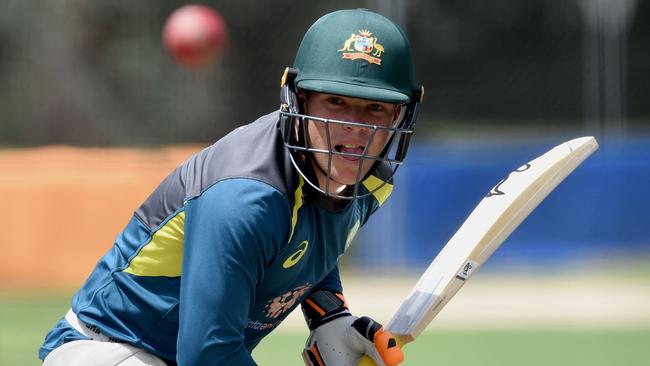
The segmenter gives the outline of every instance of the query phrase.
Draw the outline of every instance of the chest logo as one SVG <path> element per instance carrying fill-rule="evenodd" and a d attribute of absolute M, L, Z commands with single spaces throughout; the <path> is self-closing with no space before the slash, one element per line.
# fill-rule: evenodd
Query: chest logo
<path fill-rule="evenodd" d="M 268 302 L 265 308 L 266 312 L 266 316 L 273 319 L 277 319 L 281 315 L 290 310 L 294 308 L 298 301 L 308 290 L 311 286 L 310 282 L 305 284 L 274 298 Z"/>
<path fill-rule="evenodd" d="M 297 264 L 306 252 L 308 248 L 308 242 L 309 241 L 305 240 L 303 242 L 298 245 L 298 250 L 288 257 L 283 264 L 283 268 L 287 269 Z"/>

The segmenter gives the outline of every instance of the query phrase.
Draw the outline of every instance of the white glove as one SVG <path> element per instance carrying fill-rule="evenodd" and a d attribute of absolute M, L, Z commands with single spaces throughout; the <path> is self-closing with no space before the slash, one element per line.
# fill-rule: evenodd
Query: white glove
<path fill-rule="evenodd" d="M 389 332 L 384 330 L 381 324 L 368 317 L 359 318 L 350 314 L 345 303 L 343 296 L 329 291 L 317 291 L 302 303 L 303 312 L 311 330 L 303 355 L 304 363 L 309 366 L 356 366 L 364 354 L 370 356 L 378 366 L 395 366 L 403 361 L 403 355 L 395 337 Z"/>

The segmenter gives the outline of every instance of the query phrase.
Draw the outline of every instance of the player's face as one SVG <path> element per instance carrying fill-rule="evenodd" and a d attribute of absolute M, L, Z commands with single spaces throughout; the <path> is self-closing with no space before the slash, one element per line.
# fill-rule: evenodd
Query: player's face
<path fill-rule="evenodd" d="M 399 116 L 401 109 L 400 105 L 368 100 L 314 92 L 310 92 L 307 98 L 305 108 L 305 114 L 321 118 L 365 124 L 360 126 L 329 123 L 329 128 L 322 121 L 311 120 L 307 123 L 308 141 L 309 147 L 317 149 L 328 150 L 330 145 L 333 151 L 356 154 L 362 154 L 367 145 L 366 156 L 377 157 L 385 146 L 390 136 L 390 131 L 381 129 L 373 130 L 372 125 L 387 127 L 393 127 Z M 332 155 L 330 174 L 330 192 L 337 192 L 349 185 L 356 184 L 361 164 L 360 178 L 364 176 L 372 166 L 375 160 L 349 156 Z M 329 162 L 329 154 L 319 153 L 312 153 L 314 169 L 318 177 L 320 189 L 325 189 Z M 328 145 L 328 129 L 330 142 Z M 374 134 L 371 141 L 370 138 Z"/>

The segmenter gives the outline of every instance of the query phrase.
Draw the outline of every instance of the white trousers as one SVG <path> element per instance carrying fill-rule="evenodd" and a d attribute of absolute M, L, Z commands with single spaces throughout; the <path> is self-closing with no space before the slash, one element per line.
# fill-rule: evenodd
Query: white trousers
<path fill-rule="evenodd" d="M 111 342 L 108 337 L 96 330 L 91 329 L 81 322 L 71 310 L 65 316 L 66 321 L 74 328 L 81 333 L 92 339 L 90 340 L 82 340 L 65 343 L 50 352 L 43 362 L 43 366 L 161 366 L 167 366 L 165 362 L 156 356 L 140 348 L 123 343 Z"/>
<path fill-rule="evenodd" d="M 47 356 L 42 366 L 150 366 L 166 366 L 166 363 L 159 358 L 144 350 L 127 344 L 93 340 L 80 340 L 66 343 L 56 348 Z"/>

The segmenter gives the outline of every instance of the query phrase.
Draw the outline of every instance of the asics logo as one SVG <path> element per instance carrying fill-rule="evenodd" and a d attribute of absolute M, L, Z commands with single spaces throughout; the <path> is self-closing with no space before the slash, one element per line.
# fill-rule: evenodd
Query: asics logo
<path fill-rule="evenodd" d="M 298 250 L 288 257 L 283 264 L 283 268 L 287 269 L 293 266 L 300 261 L 300 260 L 306 252 L 308 247 L 308 242 L 309 241 L 305 240 L 298 245 Z"/>

